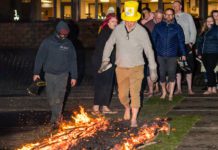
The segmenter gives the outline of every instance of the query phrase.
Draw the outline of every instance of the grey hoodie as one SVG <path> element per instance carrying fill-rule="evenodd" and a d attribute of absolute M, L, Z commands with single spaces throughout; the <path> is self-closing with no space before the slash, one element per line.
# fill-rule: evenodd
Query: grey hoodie
<path fill-rule="evenodd" d="M 34 72 L 35 75 L 39 75 L 42 68 L 47 73 L 55 74 L 70 73 L 71 77 L 71 79 L 77 79 L 78 75 L 77 74 L 77 61 L 75 49 L 72 43 L 69 39 L 61 39 L 59 38 L 57 33 L 62 29 L 69 30 L 68 26 L 65 22 L 61 21 L 60 21 L 56 27 L 56 32 L 52 35 L 45 39 L 41 44 L 37 53 L 35 61 Z"/>

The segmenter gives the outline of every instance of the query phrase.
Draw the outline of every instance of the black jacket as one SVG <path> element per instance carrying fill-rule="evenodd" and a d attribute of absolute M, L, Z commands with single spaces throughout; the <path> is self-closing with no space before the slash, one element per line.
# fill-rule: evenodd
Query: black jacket
<path fill-rule="evenodd" d="M 92 60 L 95 72 L 95 74 L 100 67 L 102 62 L 103 52 L 105 45 L 110 36 L 112 32 L 112 30 L 108 27 L 106 27 L 102 29 L 98 36 L 96 40 L 95 49 L 95 51 L 93 55 Z M 115 60 L 115 50 L 113 50 L 111 55 L 110 58 L 111 63 L 114 64 Z"/>
<path fill-rule="evenodd" d="M 216 25 L 214 25 L 214 26 L 201 36 L 199 38 L 197 43 L 198 51 L 199 54 L 212 53 L 218 53 L 218 26 Z"/>
<path fill-rule="evenodd" d="M 172 23 L 168 24 L 164 21 L 160 22 L 161 23 L 156 24 L 152 32 L 152 37 L 157 55 L 157 56 L 168 57 L 176 57 L 181 55 L 184 56 L 186 55 L 185 43 L 185 39 L 183 31 L 180 25 L 175 22 L 177 21 L 175 21 Z"/>
<path fill-rule="evenodd" d="M 60 39 L 57 34 L 58 33 L 54 33 L 54 34 L 45 39 L 41 44 L 39 50 L 38 50 L 35 62 L 34 73 L 35 75 L 39 75 L 42 67 L 46 73 L 56 74 L 69 73 L 71 74 L 71 79 L 77 79 L 77 61 L 75 49 L 71 41 L 65 38 L 66 39 Z M 65 25 L 62 21 L 60 25 L 60 22 L 57 29 L 58 30 L 62 28 L 66 28 L 66 23 Z"/>

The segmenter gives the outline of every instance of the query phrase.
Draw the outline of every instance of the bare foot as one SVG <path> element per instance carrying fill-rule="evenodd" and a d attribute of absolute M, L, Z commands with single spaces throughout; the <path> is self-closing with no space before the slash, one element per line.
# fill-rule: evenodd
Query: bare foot
<path fill-rule="evenodd" d="M 153 96 L 153 93 L 149 93 L 147 97 L 150 98 Z"/>
<path fill-rule="evenodd" d="M 165 99 L 167 94 L 165 93 L 161 95 L 160 99 Z"/>
<path fill-rule="evenodd" d="M 130 120 L 130 108 L 126 108 L 125 111 L 124 116 L 124 120 Z"/>
<path fill-rule="evenodd" d="M 218 94 L 217 93 L 216 89 L 215 92 L 213 89 L 212 93 L 214 94 Z"/>
<path fill-rule="evenodd" d="M 103 114 L 114 114 L 119 113 L 117 111 L 113 111 L 106 106 L 103 106 L 102 111 Z"/>
<path fill-rule="evenodd" d="M 177 95 L 182 94 L 182 91 L 180 90 L 178 90 L 173 94 Z"/>
<path fill-rule="evenodd" d="M 213 87 L 212 89 L 212 93 L 215 94 L 217 93 L 216 87 Z"/>
<path fill-rule="evenodd" d="M 133 128 L 138 127 L 137 120 L 131 120 L 131 125 L 129 125 Z"/>
<path fill-rule="evenodd" d="M 173 96 L 169 96 L 168 99 L 169 101 L 173 101 Z"/>
<path fill-rule="evenodd" d="M 195 93 L 191 90 L 189 90 L 188 93 L 190 95 L 194 95 Z"/>
<path fill-rule="evenodd" d="M 202 94 L 207 95 L 209 95 L 213 93 L 210 91 L 206 91 Z"/>

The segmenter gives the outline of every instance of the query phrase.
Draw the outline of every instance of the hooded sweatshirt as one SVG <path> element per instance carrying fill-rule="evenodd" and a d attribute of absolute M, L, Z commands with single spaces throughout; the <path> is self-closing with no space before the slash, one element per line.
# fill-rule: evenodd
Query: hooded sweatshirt
<path fill-rule="evenodd" d="M 38 51 L 36 56 L 34 70 L 34 74 L 36 75 L 40 74 L 41 68 L 47 73 L 55 74 L 70 73 L 71 79 L 77 79 L 77 61 L 75 49 L 71 41 L 67 38 L 63 39 L 60 38 L 57 33 L 58 33 L 63 29 L 69 31 L 69 27 L 68 26 L 65 22 L 61 21 L 60 21 L 56 27 L 56 32 L 52 35 L 45 39 L 41 44 Z"/>

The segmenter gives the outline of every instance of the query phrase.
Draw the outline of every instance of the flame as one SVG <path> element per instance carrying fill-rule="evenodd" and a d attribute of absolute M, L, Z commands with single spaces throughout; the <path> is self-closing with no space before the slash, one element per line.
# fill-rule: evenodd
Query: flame
<path fill-rule="evenodd" d="M 86 123 L 90 122 L 91 119 L 89 118 L 87 114 L 84 110 L 84 108 L 80 106 L 80 114 L 77 114 L 76 117 L 71 116 L 73 117 L 71 118 L 75 120 L 75 124 Z"/>
<path fill-rule="evenodd" d="M 60 129 L 57 134 L 52 135 L 48 138 L 45 139 L 40 142 L 28 144 L 25 145 L 21 148 L 17 150 L 29 150 L 33 149 L 48 150 L 53 149 L 51 150 L 68 149 L 76 145 L 80 139 L 88 137 L 94 136 L 95 133 L 99 131 L 104 131 L 108 128 L 109 124 L 109 123 L 104 117 L 100 117 L 95 119 L 89 117 L 87 113 L 85 112 L 83 107 L 80 107 L 80 113 L 75 115 L 71 117 L 73 120 L 69 122 L 64 122 L 60 125 Z"/>
<path fill-rule="evenodd" d="M 90 118 L 86 112 L 85 111 L 83 107 L 80 107 L 80 113 L 76 114 L 76 112 L 74 116 L 71 116 L 72 120 L 68 122 L 62 122 L 62 123 L 58 132 L 48 138 L 43 139 L 41 142 L 33 143 L 25 145 L 21 148 L 17 150 L 33 150 L 31 149 L 38 150 L 60 150 L 70 149 L 77 145 L 80 140 L 84 138 L 90 137 L 94 137 L 97 132 L 100 131 L 106 131 L 109 127 L 109 121 L 107 120 L 103 117 L 94 118 Z M 148 144 L 152 142 L 158 135 L 159 132 L 169 133 L 170 131 L 170 126 L 166 119 L 157 118 L 150 124 L 145 124 L 141 127 L 136 135 L 131 134 L 130 137 L 131 138 L 123 139 L 124 142 L 120 144 L 116 144 L 113 149 L 114 150 L 132 150 L 137 149 L 138 146 L 144 144 Z"/>
<path fill-rule="evenodd" d="M 160 118 L 156 118 L 151 126 L 145 125 L 140 129 L 137 136 L 134 136 L 128 139 L 122 144 L 123 146 L 122 150 L 130 150 L 134 149 L 134 147 L 140 144 L 144 144 L 148 143 L 152 141 L 157 137 L 159 132 L 164 132 L 169 134 L 170 130 L 170 126 L 165 118 L 161 120 Z M 163 123 L 160 125 L 158 124 Z"/>

